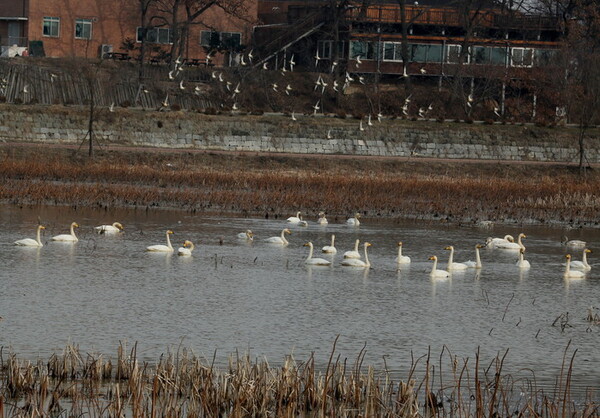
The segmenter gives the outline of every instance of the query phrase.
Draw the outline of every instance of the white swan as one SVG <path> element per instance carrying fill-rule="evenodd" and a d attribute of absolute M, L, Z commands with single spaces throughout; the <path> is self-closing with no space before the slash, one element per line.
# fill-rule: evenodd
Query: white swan
<path fill-rule="evenodd" d="M 398 255 L 396 259 L 397 264 L 407 264 L 411 263 L 411 261 L 410 257 L 402 255 L 402 248 L 403 244 L 402 242 L 398 242 L 397 247 L 398 245 Z"/>
<path fill-rule="evenodd" d="M 247 231 L 243 232 L 237 234 L 237 238 L 240 239 L 250 241 L 252 241 L 254 236 L 253 232 L 250 230 L 245 230 Z"/>
<path fill-rule="evenodd" d="M 566 266 L 563 277 L 566 278 L 583 278 L 585 277 L 585 273 L 581 271 L 577 270 L 570 270 L 571 258 L 571 256 L 572 255 L 568 254 L 565 256 L 566 260 Z"/>
<path fill-rule="evenodd" d="M 41 232 L 42 229 L 46 228 L 40 224 L 37 228 L 37 230 L 36 239 L 27 238 L 15 241 L 13 245 L 21 246 L 42 247 L 43 245 L 40 238 Z"/>
<path fill-rule="evenodd" d="M 364 268 L 370 268 L 371 264 L 368 258 L 367 248 L 372 245 L 366 241 L 363 245 L 364 245 L 364 251 L 365 261 L 363 261 L 359 259 L 354 258 L 348 259 L 344 259 L 341 263 L 342 266 L 346 266 Z"/>
<path fill-rule="evenodd" d="M 453 262 L 454 248 L 453 246 L 448 246 L 444 249 L 450 251 L 449 260 L 448 259 L 447 269 L 448 271 L 457 270 L 464 270 L 468 268 L 467 264 L 461 263 Z"/>
<path fill-rule="evenodd" d="M 319 225 L 326 225 L 328 224 L 328 220 L 326 219 L 325 214 L 324 212 L 320 212 L 319 215 L 318 221 L 317 221 Z"/>
<path fill-rule="evenodd" d="M 529 261 L 524 259 L 524 254 L 525 250 L 524 249 L 520 249 L 519 254 L 519 259 L 515 265 L 521 269 L 528 269 L 531 267 Z"/>
<path fill-rule="evenodd" d="M 497 245 L 502 244 L 510 243 L 514 242 L 514 238 L 510 235 L 505 235 L 504 238 L 496 238 L 488 237 L 486 241 L 486 246 L 489 248 L 496 248 Z"/>
<path fill-rule="evenodd" d="M 437 269 L 437 265 L 438 261 L 437 256 L 432 256 L 428 259 L 434 261 L 432 269 L 429 275 L 433 278 L 448 278 L 450 275 L 449 271 Z"/>
<path fill-rule="evenodd" d="M 191 256 L 193 251 L 195 247 L 193 243 L 191 241 L 187 240 L 183 243 L 183 247 L 178 248 L 178 255 L 181 256 Z"/>
<path fill-rule="evenodd" d="M 301 219 L 300 215 L 301 213 L 299 210 L 296 215 L 297 216 L 294 216 L 287 218 L 287 222 L 292 224 L 296 224 L 300 223 Z"/>
<path fill-rule="evenodd" d="M 121 223 L 117 222 L 115 222 L 111 225 L 102 225 L 95 227 L 94 228 L 95 231 L 100 234 L 115 234 L 120 232 L 124 229 Z"/>
<path fill-rule="evenodd" d="M 300 220 L 297 224 L 297 225 L 302 227 L 306 227 L 308 226 L 308 222 L 302 219 L 302 216 L 301 215 L 299 216 Z"/>
<path fill-rule="evenodd" d="M 478 244 L 475 247 L 475 249 L 476 261 L 470 261 L 470 260 L 463 263 L 469 268 L 473 268 L 480 269 L 482 268 L 482 266 L 479 249 L 485 247 L 484 245 Z"/>
<path fill-rule="evenodd" d="M 73 229 L 79 227 L 79 225 L 75 222 L 73 222 L 70 227 L 70 234 L 62 234 L 52 237 L 53 242 L 54 241 L 67 242 L 77 242 L 78 240 Z"/>
<path fill-rule="evenodd" d="M 327 266 L 331 265 L 331 262 L 322 258 L 313 258 L 313 246 L 312 242 L 308 242 L 303 245 L 309 247 L 309 254 L 306 260 L 305 259 L 305 264 L 314 265 Z"/>
<path fill-rule="evenodd" d="M 590 271 L 592 267 L 588 264 L 587 259 L 587 254 L 592 252 L 593 251 L 587 248 L 583 250 L 582 261 L 571 261 L 570 266 L 570 268 L 578 270 L 589 271 Z"/>
<path fill-rule="evenodd" d="M 148 246 L 145 251 L 152 252 L 172 252 L 175 250 L 174 249 L 171 244 L 170 239 L 170 235 L 173 234 L 173 231 L 167 229 L 166 234 L 167 245 L 156 245 Z"/>
<path fill-rule="evenodd" d="M 345 252 L 343 256 L 346 259 L 358 259 L 362 258 L 358 250 L 359 245 L 360 241 L 358 238 L 355 242 L 355 245 L 354 250 L 348 251 Z"/>
<path fill-rule="evenodd" d="M 285 239 L 285 234 L 291 234 L 290 230 L 286 228 L 287 229 L 283 229 L 280 236 L 272 237 L 266 239 L 265 241 L 268 243 L 283 245 L 287 245 L 290 243 Z"/>
<path fill-rule="evenodd" d="M 347 218 L 346 224 L 352 226 L 359 226 L 360 224 L 359 217 L 360 219 L 360 214 L 356 212 L 355 216 L 348 219 Z"/>
<path fill-rule="evenodd" d="M 322 251 L 323 253 L 336 254 L 337 252 L 337 250 L 335 246 L 335 236 L 333 233 L 331 236 L 331 245 L 326 246 L 322 247 Z"/>
<path fill-rule="evenodd" d="M 520 233 L 518 236 L 517 242 L 509 242 L 495 245 L 497 246 L 495 247 L 501 249 L 514 250 L 518 250 L 522 249 L 525 250 L 525 246 L 522 243 L 522 239 L 527 237 L 524 233 Z"/>
<path fill-rule="evenodd" d="M 563 236 L 561 242 L 564 245 L 569 246 L 567 247 L 582 248 L 584 247 L 588 244 L 584 241 L 580 240 L 568 240 L 567 236 Z"/>

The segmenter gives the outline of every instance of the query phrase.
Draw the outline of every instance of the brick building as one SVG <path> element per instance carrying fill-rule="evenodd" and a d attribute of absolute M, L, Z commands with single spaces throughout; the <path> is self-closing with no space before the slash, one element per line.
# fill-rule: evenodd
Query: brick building
<path fill-rule="evenodd" d="M 5 52 L 14 45 L 22 48 L 29 47 L 32 55 L 44 55 L 48 57 L 63 57 L 72 56 L 93 58 L 110 52 L 127 54 L 125 58 L 137 58 L 142 33 L 140 3 L 136 0 L 0 0 L 0 44 Z M 217 48 L 222 52 L 214 57 L 216 63 L 222 62 L 228 51 L 237 50 L 250 43 L 256 15 L 256 0 L 247 0 L 238 11 L 239 18 L 227 14 L 220 8 L 213 6 L 187 27 L 189 31 L 183 50 L 184 58 L 204 60 L 207 47 Z M 173 39 L 172 16 L 152 8 L 147 15 L 156 17 L 146 25 L 148 29 L 146 40 L 148 57 L 164 56 L 170 51 Z M 177 21 L 182 22 L 185 18 L 182 7 Z"/>

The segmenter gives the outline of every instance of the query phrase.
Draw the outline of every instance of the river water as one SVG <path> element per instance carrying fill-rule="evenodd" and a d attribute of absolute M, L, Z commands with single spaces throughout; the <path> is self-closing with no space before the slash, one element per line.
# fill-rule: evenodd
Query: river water
<path fill-rule="evenodd" d="M 443 351 L 473 362 L 478 349 L 484 364 L 508 349 L 504 372 L 534 374 L 539 384 L 553 387 L 569 343 L 568 357 L 577 349 L 574 365 L 574 388 L 581 394 L 587 387 L 600 387 L 600 327 L 585 321 L 589 306 L 600 307 L 600 279 L 595 269 L 584 280 L 564 280 L 562 274 L 566 248 L 560 244 L 561 235 L 568 233 L 570 239 L 585 239 L 591 249 L 600 241 L 600 230 L 565 230 L 540 227 L 496 226 L 491 229 L 469 228 L 433 223 L 364 220 L 358 229 L 330 219 L 330 225 L 293 226 L 288 247 L 268 245 L 261 240 L 279 234 L 286 220 L 208 216 L 175 211 L 102 210 L 43 207 L 22 208 L 8 205 L 0 206 L 0 336 L 0 344 L 25 358 L 34 359 L 59 352 L 69 343 L 78 344 L 83 351 L 115 355 L 119 342 L 138 343 L 138 357 L 155 363 L 161 354 L 180 346 L 192 349 L 196 354 L 226 365 L 228 356 L 236 351 L 277 364 L 290 354 L 305 361 L 313 351 L 318 364 L 326 364 L 337 335 L 336 355 L 353 363 L 366 343 L 364 364 L 406 376 L 412 360 L 430 351 L 436 364 Z M 482 249 L 483 270 L 454 273 L 449 281 L 430 280 L 431 263 L 428 256 L 439 255 L 442 269 L 448 257 L 447 244 L 456 246 L 455 261 L 474 260 L 474 246 L 489 236 L 517 235 L 526 232 L 527 257 L 533 267 L 524 273 L 515 266 L 515 252 Z M 305 267 L 306 248 L 301 245 L 311 240 L 317 249 L 328 244 L 334 232 L 338 251 L 332 267 Z M 368 271 L 339 266 L 344 251 L 352 249 L 355 239 L 372 242 L 369 255 L 373 267 Z M 164 243 L 166 229 L 173 229 L 172 241 L 177 249 L 186 238 L 197 245 L 192 258 L 144 252 L 147 245 Z M 34 236 L 38 218 L 46 227 L 41 250 L 14 246 L 14 240 Z M 80 223 L 78 244 L 50 243 L 51 236 L 67 232 L 72 220 Z M 120 221 L 126 232 L 118 236 L 96 235 L 92 226 Z M 404 253 L 413 259 L 409 267 L 396 268 L 397 241 L 404 241 Z M 251 229 L 257 235 L 252 243 L 236 240 L 236 233 Z M 582 258 L 579 250 L 572 257 Z M 568 313 L 567 319 L 554 320 Z"/>

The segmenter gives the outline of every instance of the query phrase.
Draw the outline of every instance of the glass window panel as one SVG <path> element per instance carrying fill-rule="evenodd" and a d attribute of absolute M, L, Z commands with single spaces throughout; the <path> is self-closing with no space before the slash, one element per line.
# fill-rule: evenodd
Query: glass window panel
<path fill-rule="evenodd" d="M 75 19 L 75 38 L 80 39 L 91 39 L 92 31 L 92 21 L 89 19 Z"/>
<path fill-rule="evenodd" d="M 350 58 L 355 58 L 359 56 L 366 59 L 367 57 L 367 44 L 366 42 L 358 41 L 350 41 Z"/>
<path fill-rule="evenodd" d="M 447 45 L 446 56 L 446 61 L 449 63 L 455 63 L 453 64 L 459 63 L 459 61 L 461 50 L 461 45 Z"/>
<path fill-rule="evenodd" d="M 413 62 L 426 62 L 427 60 L 427 55 L 428 45 L 420 44 L 415 44 L 411 45 L 411 59 L 409 59 Z"/>
<path fill-rule="evenodd" d="M 45 36 L 54 37 L 58 37 L 59 35 L 59 28 L 60 18 L 54 17 L 44 17 L 43 20 L 43 35 Z"/>
<path fill-rule="evenodd" d="M 496 65 L 505 65 L 506 61 L 506 48 L 495 47 L 493 48 L 489 48 L 490 50 L 490 63 Z"/>
<path fill-rule="evenodd" d="M 233 49 L 238 48 L 241 44 L 241 35 L 240 33 L 230 32 L 222 32 L 221 35 L 221 45 L 226 48 L 229 49 Z"/>
<path fill-rule="evenodd" d="M 489 58 L 490 56 L 489 51 L 487 48 L 479 46 L 475 46 L 472 50 L 472 62 L 476 64 L 485 64 L 489 63 Z"/>
<path fill-rule="evenodd" d="M 394 51 L 395 47 L 394 43 L 390 42 L 384 42 L 384 47 L 383 58 L 384 60 L 393 61 L 395 60 L 394 55 Z"/>
<path fill-rule="evenodd" d="M 442 45 L 429 45 L 428 47 L 427 58 L 427 62 L 441 63 L 442 61 Z"/>

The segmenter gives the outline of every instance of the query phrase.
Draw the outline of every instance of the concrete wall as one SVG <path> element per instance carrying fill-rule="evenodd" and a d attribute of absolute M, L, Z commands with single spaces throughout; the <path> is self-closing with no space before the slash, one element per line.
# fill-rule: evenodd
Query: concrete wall
<path fill-rule="evenodd" d="M 352 119 L 318 118 L 299 116 L 296 122 L 285 116 L 255 116 L 227 115 L 209 116 L 196 113 L 145 111 L 141 110 L 117 109 L 113 113 L 100 108 L 98 120 L 95 124 L 95 134 L 102 145 L 136 145 L 140 146 L 259 152 L 311 153 L 409 157 L 414 156 L 460 159 L 467 158 L 542 161 L 577 161 L 577 130 L 573 128 L 540 128 L 533 126 L 505 125 L 483 125 L 394 120 L 375 121 L 371 128 L 363 121 L 364 131 L 360 131 L 358 121 Z M 9 141 L 43 142 L 80 144 L 87 132 L 87 113 L 84 109 L 58 106 L 27 106 L 1 105 L 0 110 L 0 140 Z M 599 136 L 593 136 L 586 140 L 588 161 L 592 163 L 600 163 Z M 594 130 L 589 133 L 593 135 L 598 132 Z"/>

